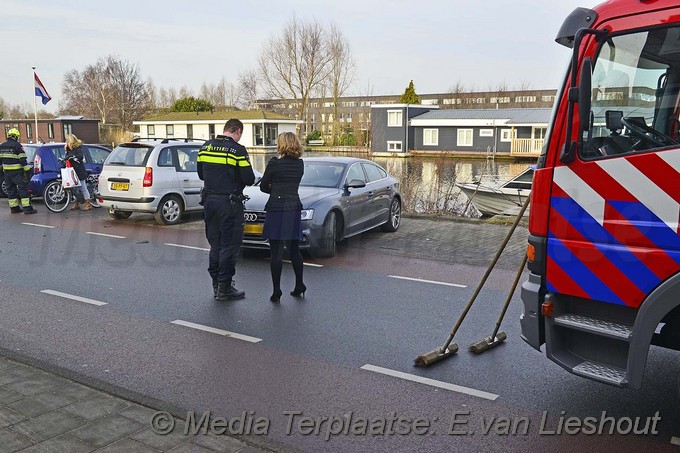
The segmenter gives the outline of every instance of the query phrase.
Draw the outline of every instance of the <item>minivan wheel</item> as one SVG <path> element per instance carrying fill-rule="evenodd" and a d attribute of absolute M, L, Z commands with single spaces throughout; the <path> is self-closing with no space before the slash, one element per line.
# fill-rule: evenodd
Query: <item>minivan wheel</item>
<path fill-rule="evenodd" d="M 181 199 L 175 195 L 169 195 L 162 200 L 155 214 L 156 221 L 160 224 L 169 225 L 173 225 L 178 223 L 181 221 L 184 211 Z"/>
<path fill-rule="evenodd" d="M 128 218 L 132 215 L 132 211 L 124 211 L 109 209 L 108 211 L 108 215 L 112 218 L 118 220 L 123 220 Z"/>
<path fill-rule="evenodd" d="M 399 228 L 401 217 L 401 204 L 398 198 L 395 197 L 392 201 L 390 207 L 389 213 L 389 217 L 387 222 L 381 226 L 382 231 L 389 232 L 395 232 Z"/>
<path fill-rule="evenodd" d="M 0 188 L 0 197 L 5 198 L 9 197 L 8 196 L 7 191 L 7 185 L 5 181 L 3 180 L 1 185 Z"/>

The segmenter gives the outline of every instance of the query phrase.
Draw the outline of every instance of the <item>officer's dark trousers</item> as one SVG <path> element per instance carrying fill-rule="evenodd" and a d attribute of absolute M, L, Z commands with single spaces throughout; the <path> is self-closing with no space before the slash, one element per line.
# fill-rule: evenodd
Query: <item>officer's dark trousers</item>
<path fill-rule="evenodd" d="M 4 174 L 5 176 L 6 189 L 10 208 L 17 207 L 28 208 L 30 205 L 30 199 L 27 186 L 28 184 L 24 180 L 25 171 L 23 170 L 5 170 Z"/>
<path fill-rule="evenodd" d="M 244 219 L 243 206 L 241 202 L 231 202 L 225 196 L 208 195 L 205 200 L 204 207 L 206 234 L 207 239 L 210 245 L 208 272 L 213 279 L 219 282 L 231 282 L 235 272 L 235 267 L 238 257 L 243 237 Z"/>

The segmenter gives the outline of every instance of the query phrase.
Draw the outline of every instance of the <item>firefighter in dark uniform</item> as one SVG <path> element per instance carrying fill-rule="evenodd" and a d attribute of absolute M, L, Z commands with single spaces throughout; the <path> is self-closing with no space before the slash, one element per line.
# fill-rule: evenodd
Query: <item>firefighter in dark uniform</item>
<path fill-rule="evenodd" d="M 6 187 L 10 209 L 12 213 L 16 213 L 33 214 L 37 212 L 31 205 L 27 187 L 30 176 L 31 167 L 27 163 L 27 156 L 21 144 L 19 143 L 20 133 L 15 127 L 7 131 L 6 135 L 8 139 L 4 143 L 0 144 L 0 162 Z"/>
<path fill-rule="evenodd" d="M 243 190 L 245 186 L 254 184 L 255 177 L 246 148 L 238 143 L 243 131 L 243 123 L 237 119 L 229 119 L 224 126 L 223 135 L 219 135 L 214 139 L 205 142 L 198 154 L 197 167 L 199 178 L 205 181 L 201 199 L 204 209 L 206 236 L 210 246 L 208 272 L 212 278 L 214 297 L 219 301 L 240 299 L 245 297 L 245 292 L 235 288 L 233 281 L 235 267 L 243 237 L 244 221 Z"/>

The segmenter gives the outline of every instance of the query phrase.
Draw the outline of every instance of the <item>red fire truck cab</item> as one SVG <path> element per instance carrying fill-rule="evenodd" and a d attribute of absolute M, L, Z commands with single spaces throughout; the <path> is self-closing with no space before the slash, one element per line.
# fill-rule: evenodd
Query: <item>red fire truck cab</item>
<path fill-rule="evenodd" d="M 547 137 L 534 175 L 529 223 L 528 266 L 529 278 L 522 286 L 523 313 L 521 318 L 522 338 L 539 351 L 544 343 L 546 356 L 574 374 L 621 387 L 640 388 L 650 344 L 680 350 L 680 3 L 676 0 L 609 0 L 592 9 L 577 8 L 565 21 L 555 41 L 573 49 L 572 60 L 557 96 Z"/>

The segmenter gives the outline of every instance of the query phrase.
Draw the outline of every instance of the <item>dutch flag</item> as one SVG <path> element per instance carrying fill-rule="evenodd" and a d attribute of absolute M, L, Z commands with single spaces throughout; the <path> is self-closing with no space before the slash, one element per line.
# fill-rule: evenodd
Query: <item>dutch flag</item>
<path fill-rule="evenodd" d="M 41 97 L 43 106 L 45 105 L 52 99 L 42 83 L 35 72 L 34 73 L 35 96 Z"/>

